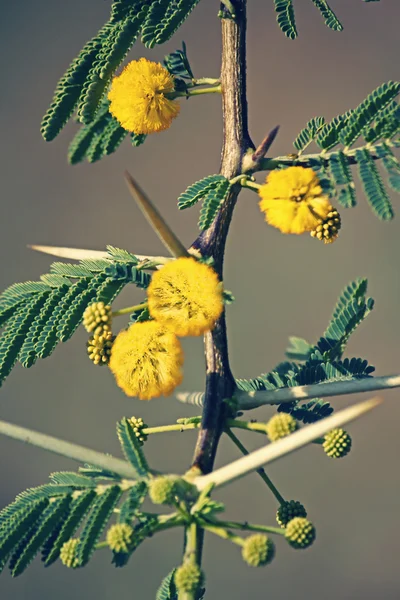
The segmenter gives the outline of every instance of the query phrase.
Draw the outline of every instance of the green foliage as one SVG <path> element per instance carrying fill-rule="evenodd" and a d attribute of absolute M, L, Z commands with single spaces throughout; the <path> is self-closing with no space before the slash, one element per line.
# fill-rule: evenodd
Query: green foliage
<path fill-rule="evenodd" d="M 175 573 L 176 569 L 173 569 L 162 581 L 156 595 L 156 600 L 178 600 L 178 596 L 174 580 Z"/>
<path fill-rule="evenodd" d="M 285 35 L 290 39 L 295 39 L 298 35 L 296 27 L 296 23 L 293 4 L 293 0 L 274 0 L 275 10 L 277 14 L 277 21 L 280 28 Z M 311 0 L 320 12 L 324 20 L 326 26 L 335 31 L 343 31 L 343 26 L 331 8 L 326 0 Z M 370 2 L 379 1 L 381 0 L 362 0 L 365 2 Z"/>
<path fill-rule="evenodd" d="M 335 31 L 342 31 L 343 27 L 342 25 L 328 4 L 326 0 L 311 0 L 314 4 L 319 10 L 327 26 L 328 27 Z"/>
<path fill-rule="evenodd" d="M 374 304 L 373 299 L 366 296 L 367 288 L 367 280 L 359 278 L 349 284 L 342 292 L 334 309 L 332 317 L 324 334 L 314 347 L 304 339 L 296 337 L 290 337 L 290 346 L 286 352 L 286 356 L 296 362 L 282 362 L 273 370 L 254 379 L 246 380 L 240 379 L 235 381 L 238 389 L 248 392 L 267 390 L 363 378 L 370 376 L 374 369 L 365 359 L 357 358 L 350 358 L 341 359 L 350 336 L 371 311 Z M 332 414 L 333 410 L 328 402 L 317 398 L 305 403 L 296 400 L 289 403 L 284 403 L 279 406 L 279 411 L 288 413 L 298 420 L 308 424 Z"/>
<path fill-rule="evenodd" d="M 379 172 L 371 154 L 366 148 L 356 150 L 356 158 L 358 165 L 360 179 L 362 183 L 365 194 L 370 205 L 377 217 L 383 220 L 390 220 L 394 217 L 392 206 L 388 195 Z"/>
<path fill-rule="evenodd" d="M 400 132 L 400 109 L 395 99 L 400 91 L 400 82 L 389 81 L 376 89 L 356 108 L 336 117 L 327 124 L 321 116 L 310 120 L 294 141 L 294 146 L 300 153 L 293 163 L 314 168 L 322 180 L 324 192 L 336 198 L 343 207 L 348 208 L 356 205 L 355 186 L 351 169 L 351 165 L 358 165 L 358 172 L 368 201 L 373 211 L 380 219 L 387 220 L 393 218 L 393 209 L 383 181 L 376 164 L 381 162 L 388 176 L 388 183 L 395 191 L 400 192 L 400 166 L 391 149 L 397 145 L 397 137 Z M 303 155 L 303 151 L 313 141 L 323 152 L 318 155 Z M 367 145 L 352 149 L 353 145 L 363 137 Z M 341 143 L 343 148 L 327 153 Z"/>
<path fill-rule="evenodd" d="M 73 165 L 86 157 L 91 163 L 113 152 L 126 135 L 112 117 L 105 116 L 106 104 L 103 100 L 113 75 L 140 34 L 144 43 L 148 47 L 163 43 L 173 35 L 200 0 L 113 0 L 110 19 L 99 31 L 96 36 L 85 45 L 57 85 L 51 105 L 43 118 L 41 130 L 45 140 L 50 141 L 55 138 L 76 110 L 80 121 L 86 125 L 76 136 L 70 148 L 69 158 Z M 134 136 L 132 140 L 135 146 L 143 142 L 145 136 Z"/>
<path fill-rule="evenodd" d="M 145 498 L 148 490 L 147 485 L 145 481 L 140 481 L 135 484 L 131 488 L 125 501 L 121 504 L 120 511 L 118 515 L 118 523 L 125 523 L 130 524 L 138 514 L 138 510 Z"/>
<path fill-rule="evenodd" d="M 199 201 L 203 199 L 203 204 L 200 212 L 199 221 L 199 226 L 202 231 L 209 227 L 222 204 L 228 196 L 230 188 L 230 181 L 221 175 L 212 175 L 196 182 L 187 188 L 178 198 L 178 208 L 182 210 L 194 205 Z"/>
<path fill-rule="evenodd" d="M 140 443 L 136 435 L 130 422 L 127 418 L 124 418 L 117 423 L 117 433 L 125 456 L 135 470 L 138 477 L 145 478 L 148 476 L 149 468 Z"/>
<path fill-rule="evenodd" d="M 164 65 L 172 75 L 179 78 L 184 79 L 192 80 L 194 77 L 187 55 L 185 42 L 182 42 L 182 50 L 179 49 L 174 52 L 167 55 L 164 60 Z"/>
<path fill-rule="evenodd" d="M 107 488 L 102 494 L 98 496 L 93 504 L 92 510 L 84 527 L 80 536 L 80 540 L 77 551 L 77 557 L 79 562 L 79 566 L 84 566 L 89 560 L 95 550 L 95 546 L 106 526 L 114 509 L 119 501 L 121 494 L 121 490 L 118 485 L 114 485 Z"/>
<path fill-rule="evenodd" d="M 306 126 L 298 135 L 294 142 L 295 147 L 300 153 L 306 147 L 314 140 L 325 124 L 325 117 L 315 117 L 308 122 Z"/>
<path fill-rule="evenodd" d="M 94 118 L 87 125 L 82 125 L 70 144 L 68 152 L 68 159 L 71 164 L 76 164 L 86 159 L 88 162 L 92 163 L 113 153 L 120 145 L 125 138 L 129 135 L 133 146 L 137 147 L 143 143 L 147 136 L 143 134 L 137 135 L 129 132 L 120 126 L 119 122 L 113 117 L 109 111 L 109 101 L 104 98 Z"/>
<path fill-rule="evenodd" d="M 127 251 L 109 247 L 107 259 L 83 260 L 78 264 L 53 263 L 49 274 L 42 276 L 42 281 L 13 284 L 0 295 L 0 322 L 4 329 L 0 338 L 0 386 L 18 360 L 26 368 L 33 366 L 38 358 L 44 358 L 50 355 L 60 341 L 66 342 L 74 333 L 82 320 L 85 309 L 93 302 L 103 301 L 107 304 L 112 302 L 125 285 L 131 282 L 141 288 L 147 287 L 150 281 L 150 276 L 137 268 L 139 260 Z"/>
<path fill-rule="evenodd" d="M 297 32 L 293 4 L 293 0 L 274 0 L 275 10 L 277 14 L 277 21 L 280 28 L 285 35 L 290 39 L 294 39 L 298 36 Z"/>

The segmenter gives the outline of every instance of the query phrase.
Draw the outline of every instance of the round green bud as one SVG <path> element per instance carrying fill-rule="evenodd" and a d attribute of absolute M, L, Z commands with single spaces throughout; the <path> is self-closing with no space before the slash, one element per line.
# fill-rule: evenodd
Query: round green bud
<path fill-rule="evenodd" d="M 261 534 L 254 534 L 245 539 L 242 549 L 242 558 L 247 564 L 253 567 L 265 566 L 273 560 L 275 553 L 275 546 L 268 536 Z"/>
<path fill-rule="evenodd" d="M 145 424 L 142 418 L 137 418 L 133 416 L 129 419 L 129 421 L 140 444 L 143 445 L 145 441 L 146 441 L 148 436 L 147 435 L 143 433 L 143 429 L 147 428 L 147 424 Z"/>
<path fill-rule="evenodd" d="M 291 546 L 296 549 L 304 549 L 310 546 L 314 542 L 316 535 L 315 529 L 312 523 L 305 518 L 300 517 L 296 517 L 287 523 L 285 534 L 285 537 Z"/>
<path fill-rule="evenodd" d="M 350 451 L 352 443 L 352 440 L 349 434 L 343 429 L 338 428 L 329 432 L 324 436 L 324 440 L 323 447 L 325 452 L 329 457 L 336 458 L 340 458 L 346 456 Z"/>
<path fill-rule="evenodd" d="M 151 501 L 155 504 L 173 504 L 177 493 L 177 484 L 180 479 L 178 476 L 171 475 L 167 476 L 156 477 L 149 482 L 149 494 Z"/>
<path fill-rule="evenodd" d="M 180 566 L 176 569 L 174 577 L 175 584 L 177 589 L 178 593 L 195 593 L 204 580 L 203 574 L 199 566 L 195 564 L 188 563 Z"/>
<path fill-rule="evenodd" d="M 105 331 L 100 334 L 95 333 L 89 340 L 87 344 L 87 350 L 90 360 L 96 365 L 101 366 L 109 364 L 114 337 L 111 331 Z"/>
<path fill-rule="evenodd" d="M 77 556 L 77 552 L 78 546 L 80 541 L 79 538 L 71 538 L 63 544 L 60 553 L 60 559 L 62 563 L 66 566 L 70 568 L 76 568 L 79 564 Z"/>
<path fill-rule="evenodd" d="M 132 542 L 133 534 L 134 533 L 133 528 L 128 524 L 122 523 L 112 525 L 107 532 L 106 536 L 106 540 L 111 550 L 118 553 L 128 553 L 130 550 Z"/>
<path fill-rule="evenodd" d="M 298 427 L 297 421 L 289 414 L 283 413 L 278 413 L 270 419 L 266 425 L 266 430 L 268 438 L 272 442 L 276 441 L 293 433 Z"/>
<path fill-rule="evenodd" d="M 296 517 L 300 517 L 304 518 L 307 516 L 307 512 L 304 506 L 298 501 L 290 500 L 282 503 L 278 509 L 276 514 L 276 518 L 279 525 L 283 528 L 285 528 L 289 521 L 290 521 Z"/>
<path fill-rule="evenodd" d="M 105 302 L 96 302 L 88 306 L 84 312 L 83 317 L 83 324 L 87 332 L 100 335 L 111 330 L 112 314 L 111 306 L 103 304 Z"/>

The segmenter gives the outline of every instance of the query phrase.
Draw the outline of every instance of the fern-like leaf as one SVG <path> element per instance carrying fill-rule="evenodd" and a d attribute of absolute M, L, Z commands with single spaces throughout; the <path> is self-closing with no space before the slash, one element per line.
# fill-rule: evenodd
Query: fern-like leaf
<path fill-rule="evenodd" d="M 352 176 L 351 169 L 349 165 L 349 160 L 345 154 L 341 151 L 332 154 L 329 158 L 328 164 L 329 166 L 329 173 L 332 179 L 335 188 L 338 193 L 337 198 L 339 203 L 346 208 L 352 207 L 356 205 L 355 187 Z"/>
<path fill-rule="evenodd" d="M 143 502 L 146 497 L 147 493 L 147 485 L 145 481 L 140 481 L 133 485 L 128 494 L 128 496 L 120 506 L 120 511 L 118 515 L 118 523 L 124 523 L 131 524 L 134 519 L 139 508 Z"/>
<path fill-rule="evenodd" d="M 178 198 L 178 206 L 179 210 L 182 210 L 192 206 L 207 195 L 211 191 L 221 185 L 225 181 L 229 181 L 221 175 L 210 175 L 196 182 L 188 187 Z"/>
<path fill-rule="evenodd" d="M 209 191 L 204 198 L 199 217 L 199 226 L 200 230 L 205 230 L 210 226 L 216 215 L 220 207 L 226 199 L 229 193 L 230 188 L 230 184 L 228 180 L 224 178 L 217 186 Z"/>
<path fill-rule="evenodd" d="M 26 534 L 29 529 L 34 526 L 37 520 L 49 504 L 49 500 L 46 498 L 41 498 L 41 499 L 34 501 L 24 509 L 16 513 L 15 517 L 9 520 L 4 522 L 0 530 L 0 564 L 3 564 L 9 554 L 13 549 Z"/>
<path fill-rule="evenodd" d="M 277 21 L 280 28 L 285 35 L 290 39 L 294 39 L 298 36 L 297 32 L 294 11 L 293 4 L 293 0 L 274 0 L 275 10 L 277 14 Z"/>
<path fill-rule="evenodd" d="M 382 220 L 391 220 L 394 215 L 390 199 L 388 195 L 376 165 L 370 153 L 367 149 L 356 150 L 356 158 L 359 170 L 359 174 L 367 200 L 376 216 Z"/>
<path fill-rule="evenodd" d="M 114 485 L 106 489 L 102 494 L 98 496 L 93 505 L 92 510 L 84 527 L 80 537 L 80 541 L 77 550 L 77 556 L 78 562 L 81 567 L 87 564 L 95 549 L 96 544 L 108 522 L 111 515 L 121 495 L 121 489 L 118 485 Z"/>
<path fill-rule="evenodd" d="M 96 493 L 94 489 L 90 489 L 90 490 L 82 492 L 71 504 L 68 516 L 64 520 L 62 527 L 57 536 L 54 540 L 51 546 L 48 546 L 42 556 L 42 559 L 46 567 L 49 566 L 58 559 L 63 544 L 71 538 L 79 527 L 91 508 L 96 497 Z"/>
<path fill-rule="evenodd" d="M 24 546 L 23 550 L 16 561 L 11 572 L 14 578 L 22 573 L 33 559 L 42 545 L 51 534 L 53 530 L 62 520 L 66 513 L 71 502 L 71 496 L 67 496 L 55 500 L 48 506 L 42 514 L 35 533 L 27 545 Z"/>
<path fill-rule="evenodd" d="M 117 423 L 117 433 L 124 454 L 126 458 L 131 464 L 135 470 L 138 477 L 145 478 L 148 476 L 149 471 L 149 467 L 137 437 L 136 436 L 131 424 L 127 418 L 124 418 Z"/>
<path fill-rule="evenodd" d="M 315 117 L 308 122 L 306 126 L 298 135 L 293 144 L 297 150 L 301 152 L 301 151 L 313 141 L 324 126 L 325 122 L 324 117 Z"/>
<path fill-rule="evenodd" d="M 167 69 L 173 76 L 181 78 L 190 80 L 194 78 L 194 76 L 187 55 L 185 42 L 182 42 L 182 50 L 179 49 L 174 52 L 167 55 L 164 59 L 164 65 Z"/>
<path fill-rule="evenodd" d="M 280 404 L 277 411 L 290 414 L 298 421 L 300 421 L 306 424 L 310 424 L 327 417 L 332 414 L 334 410 L 328 402 L 317 398 L 302 404 L 298 401 Z"/>
<path fill-rule="evenodd" d="M 173 569 L 162 581 L 160 586 L 157 591 L 156 596 L 156 600 L 178 600 L 178 595 L 176 587 L 174 581 L 174 577 L 176 569 Z"/>
<path fill-rule="evenodd" d="M 342 31 L 343 27 L 333 11 L 328 4 L 326 0 L 311 0 L 314 4 L 319 10 L 321 14 L 325 21 L 325 25 L 335 31 Z"/>

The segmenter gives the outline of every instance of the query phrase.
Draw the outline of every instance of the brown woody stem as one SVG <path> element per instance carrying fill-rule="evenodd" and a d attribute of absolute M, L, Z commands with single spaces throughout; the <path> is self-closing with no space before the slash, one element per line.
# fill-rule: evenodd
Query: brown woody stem
<path fill-rule="evenodd" d="M 235 11 L 235 18 L 222 18 L 222 55 L 221 78 L 223 114 L 223 143 L 220 173 L 230 180 L 242 172 L 242 159 L 248 149 L 254 147 L 248 134 L 246 88 L 246 0 L 234 0 L 233 4 Z M 234 379 L 229 366 L 225 317 L 223 313 L 212 332 L 205 334 L 206 382 L 203 416 L 194 456 L 193 466 L 205 474 L 212 470 L 219 440 L 223 427 L 226 410 L 224 399 L 231 398 L 235 387 Z M 226 240 L 233 211 L 240 189 L 240 185 L 234 185 L 211 226 L 194 242 L 193 247 L 203 255 L 212 256 L 215 262 L 214 267 L 222 280 L 223 274 L 223 263 Z"/>

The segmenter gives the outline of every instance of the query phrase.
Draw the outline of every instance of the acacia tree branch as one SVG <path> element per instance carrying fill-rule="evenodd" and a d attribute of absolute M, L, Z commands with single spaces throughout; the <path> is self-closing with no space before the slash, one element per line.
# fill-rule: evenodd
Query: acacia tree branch
<path fill-rule="evenodd" d="M 230 179 L 241 173 L 243 157 L 248 149 L 254 147 L 248 134 L 246 88 L 246 0 L 235 0 L 233 3 L 235 18 L 222 18 L 222 59 L 221 74 L 223 121 L 223 143 L 220 173 Z M 213 331 L 205 334 L 206 380 L 206 387 L 203 416 L 193 460 L 193 467 L 199 469 L 203 473 L 208 473 L 212 470 L 219 439 L 222 432 L 226 409 L 223 400 L 232 396 L 235 384 L 229 365 L 225 317 L 224 313 L 218 321 Z M 222 281 L 225 245 L 233 210 L 240 190 L 240 185 L 233 185 L 228 196 L 210 227 L 197 238 L 192 247 L 203 255 L 212 256 L 215 262 L 214 267 Z"/>

